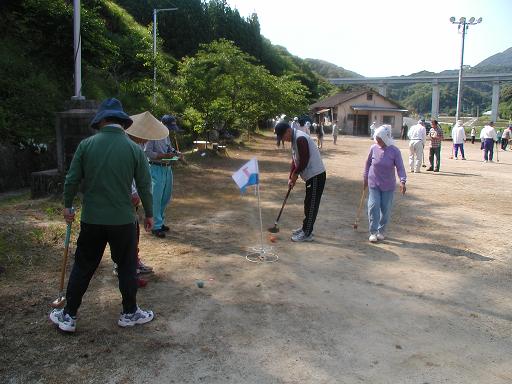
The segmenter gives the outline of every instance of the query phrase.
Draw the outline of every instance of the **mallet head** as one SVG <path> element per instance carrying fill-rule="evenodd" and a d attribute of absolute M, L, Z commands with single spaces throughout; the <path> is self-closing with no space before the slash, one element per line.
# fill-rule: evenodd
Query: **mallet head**
<path fill-rule="evenodd" d="M 59 308 L 63 308 L 65 305 L 66 299 L 65 297 L 61 295 L 50 304 L 51 307 L 54 308 L 58 309 Z"/>

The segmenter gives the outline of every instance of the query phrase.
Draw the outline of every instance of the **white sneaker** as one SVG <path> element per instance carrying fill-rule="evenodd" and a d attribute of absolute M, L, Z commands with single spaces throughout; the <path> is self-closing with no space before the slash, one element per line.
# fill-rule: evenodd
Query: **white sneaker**
<path fill-rule="evenodd" d="M 377 233 L 376 237 L 377 239 L 377 240 L 381 241 L 385 239 L 385 236 L 381 233 Z"/>
<path fill-rule="evenodd" d="M 369 237 L 369 241 L 373 243 L 377 242 L 378 240 L 377 235 L 373 234 L 372 233 Z"/>
<path fill-rule="evenodd" d="M 300 227 L 292 231 L 292 236 L 294 236 L 300 234 L 302 231 L 303 233 L 303 231 L 302 227 Z"/>
<path fill-rule="evenodd" d="M 68 314 L 65 314 L 63 309 L 53 309 L 49 316 L 50 320 L 56 325 L 57 325 L 59 329 L 65 332 L 71 332 L 69 333 L 75 332 L 76 328 L 76 317 L 72 317 Z"/>
<path fill-rule="evenodd" d="M 291 237 L 291 240 L 295 242 L 309 242 L 313 241 L 313 236 L 312 232 L 309 236 L 306 236 L 304 232 L 302 230 L 301 232 Z"/>
<path fill-rule="evenodd" d="M 118 325 L 121 327 L 127 327 L 134 326 L 138 324 L 143 324 L 152 321 L 154 317 L 154 313 L 150 310 L 146 311 L 141 309 L 138 306 L 136 312 L 128 314 L 122 313 L 118 321 Z"/>

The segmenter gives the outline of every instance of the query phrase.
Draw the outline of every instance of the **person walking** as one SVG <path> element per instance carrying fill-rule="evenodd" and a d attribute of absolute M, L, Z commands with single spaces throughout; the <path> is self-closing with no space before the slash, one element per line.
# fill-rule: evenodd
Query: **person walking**
<path fill-rule="evenodd" d="M 409 137 L 408 134 L 408 127 L 406 123 L 404 122 L 401 129 L 401 139 L 405 140 Z M 424 120 L 423 121 L 424 123 Z"/>
<path fill-rule="evenodd" d="M 171 229 L 165 223 L 165 210 L 172 197 L 173 181 L 173 175 L 170 158 L 176 156 L 183 160 L 183 155 L 172 146 L 169 136 L 161 140 L 151 140 L 146 143 L 144 151 L 149 160 L 152 183 L 153 201 L 154 223 L 151 233 L 160 238 L 165 238 L 165 233 Z M 161 120 L 164 125 L 170 130 L 175 120 L 169 115 L 164 115 Z"/>
<path fill-rule="evenodd" d="M 497 139 L 496 143 L 501 145 L 502 137 L 502 133 L 501 129 L 498 129 L 497 132 Z"/>
<path fill-rule="evenodd" d="M 476 136 L 476 129 L 473 127 L 471 130 L 470 134 L 471 138 L 471 143 L 474 144 Z"/>
<path fill-rule="evenodd" d="M 338 131 L 337 122 L 334 122 L 332 126 L 332 130 L 333 142 L 335 146 L 337 143 Z"/>
<path fill-rule="evenodd" d="M 325 131 L 324 130 L 324 126 L 321 122 L 317 127 L 317 131 L 316 131 L 318 143 L 318 149 L 322 149 L 323 145 Z"/>
<path fill-rule="evenodd" d="M 501 144 L 501 147 L 503 151 L 506 151 L 507 146 L 510 139 L 511 139 L 512 133 L 512 125 L 509 125 L 503 132 Z"/>
<path fill-rule="evenodd" d="M 278 137 L 276 135 L 276 140 L 277 140 L 276 144 L 279 149 L 281 145 L 282 142 L 282 148 L 285 149 L 284 141 L 283 141 Z M 281 122 L 284 122 L 286 117 L 287 116 L 283 114 L 277 119 L 276 120 L 276 125 Z M 275 127 L 274 125 L 274 134 L 276 134 Z"/>
<path fill-rule="evenodd" d="M 384 125 L 376 129 L 374 143 L 371 147 L 366 162 L 363 176 L 364 188 L 369 190 L 368 199 L 369 241 L 373 243 L 385 239 L 385 231 L 390 218 L 396 182 L 395 169 L 400 179 L 400 191 L 403 195 L 406 191 L 406 174 L 400 150 L 394 145 L 394 141 L 392 137 L 392 130 L 390 125 Z"/>
<path fill-rule="evenodd" d="M 461 154 L 462 160 L 466 160 L 464 152 L 464 145 L 466 138 L 465 131 L 461 120 L 458 120 L 454 126 L 453 126 L 451 134 L 453 143 L 453 149 L 455 160 L 458 160 L 458 156 L 459 148 Z"/>
<path fill-rule="evenodd" d="M 369 128 L 370 132 L 370 139 L 373 139 L 374 137 L 375 129 L 377 128 L 376 121 L 373 121 Z"/>
<path fill-rule="evenodd" d="M 298 130 L 292 128 L 286 123 L 282 123 L 275 126 L 278 136 L 291 143 L 292 151 L 292 156 L 291 169 L 288 181 L 289 188 L 293 188 L 299 175 L 305 181 L 306 187 L 306 193 L 304 201 L 304 217 L 302 226 L 293 231 L 291 240 L 295 242 L 304 242 L 313 240 L 313 231 L 321 200 L 326 180 L 326 174 L 319 150 L 310 136 Z"/>
<path fill-rule="evenodd" d="M 431 120 L 432 127 L 429 132 L 430 142 L 429 157 L 430 167 L 426 170 L 428 171 L 440 172 L 440 162 L 441 144 L 444 138 L 444 134 L 442 130 L 439 126 L 436 119 Z M 436 158 L 435 168 L 434 166 L 434 157 Z"/>
<path fill-rule="evenodd" d="M 424 147 L 426 143 L 426 133 L 425 124 L 421 119 L 409 129 L 407 134 L 410 141 L 409 144 L 409 161 L 410 171 L 413 172 L 420 173 L 422 164 Z"/>
<path fill-rule="evenodd" d="M 131 198 L 131 183 L 135 180 L 145 213 L 144 227 L 148 232 L 153 224 L 151 181 L 147 160 L 141 148 L 128 138 L 124 130 L 132 124 L 132 120 L 123 110 L 121 102 L 113 97 L 102 102 L 90 125 L 98 133 L 81 141 L 73 157 L 64 184 L 64 219 L 68 224 L 74 221 L 73 201 L 82 184 L 83 192 L 80 232 L 78 237 L 74 263 L 69 277 L 66 294 L 66 306 L 62 309 L 54 309 L 49 316 L 51 321 L 63 332 L 75 332 L 77 312 L 90 282 L 101 260 L 107 243 L 110 247 L 112 260 L 118 265 L 119 289 L 121 293 L 123 310 L 118 321 L 119 326 L 124 327 L 147 323 L 155 317 L 152 311 L 140 309 L 137 305 L 136 296 L 137 291 L 136 272 L 136 219 Z"/>
<path fill-rule="evenodd" d="M 493 162 L 494 142 L 497 142 L 497 134 L 494 128 L 494 122 L 492 121 L 487 125 L 483 127 L 480 133 L 480 139 L 482 142 L 484 153 L 484 161 L 485 163 L 489 162 Z"/>
<path fill-rule="evenodd" d="M 292 125 L 291 126 L 292 128 L 302 130 L 300 127 L 301 127 L 298 120 L 299 120 L 297 116 L 296 115 L 293 119 Z M 304 126 L 305 125 L 301 126 L 304 127 Z"/>

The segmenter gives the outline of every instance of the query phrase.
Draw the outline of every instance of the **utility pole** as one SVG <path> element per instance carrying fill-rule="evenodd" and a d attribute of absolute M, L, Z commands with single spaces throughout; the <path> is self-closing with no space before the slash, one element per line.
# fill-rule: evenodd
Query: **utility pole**
<path fill-rule="evenodd" d="M 153 105 L 156 105 L 156 75 L 157 71 L 156 66 L 157 44 L 157 14 L 158 12 L 169 11 L 174 11 L 179 9 L 175 7 L 176 8 L 154 9 L 153 10 L 153 57 L 154 61 L 153 86 Z"/>
<path fill-rule="evenodd" d="M 478 24 L 482 22 L 481 16 L 477 21 L 473 16 L 467 21 L 465 17 L 461 17 L 457 22 L 455 17 L 451 17 L 449 21 L 453 24 L 458 24 L 458 29 L 462 34 L 461 56 L 458 80 L 457 101 L 456 117 L 456 121 L 460 120 L 459 119 L 461 107 L 462 91 L 462 84 L 463 64 L 464 54 L 465 36 L 469 25 L 474 25 Z"/>
<path fill-rule="evenodd" d="M 74 47 L 74 96 L 70 99 L 75 100 L 85 100 L 85 98 L 81 93 L 82 89 L 81 76 L 81 45 L 80 22 L 80 0 L 73 0 L 73 25 Z"/>

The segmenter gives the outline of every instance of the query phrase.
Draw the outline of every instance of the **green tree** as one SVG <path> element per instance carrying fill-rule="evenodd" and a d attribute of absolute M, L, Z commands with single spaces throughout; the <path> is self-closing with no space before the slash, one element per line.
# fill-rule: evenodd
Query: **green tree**
<path fill-rule="evenodd" d="M 198 53 L 194 57 L 185 58 L 179 66 L 177 82 L 178 86 L 178 92 L 184 104 L 193 107 L 193 111 L 189 110 L 188 115 L 197 117 L 196 112 L 201 114 L 205 124 L 193 124 L 196 130 L 208 129 L 222 127 L 241 131 L 255 129 L 258 120 L 268 118 L 281 112 L 294 113 L 298 111 L 304 111 L 307 106 L 305 95 L 307 91 L 299 82 L 285 77 L 277 77 L 270 74 L 268 70 L 261 66 L 255 64 L 255 59 L 249 55 L 241 51 L 233 42 L 225 40 L 219 40 L 202 46 Z"/>

